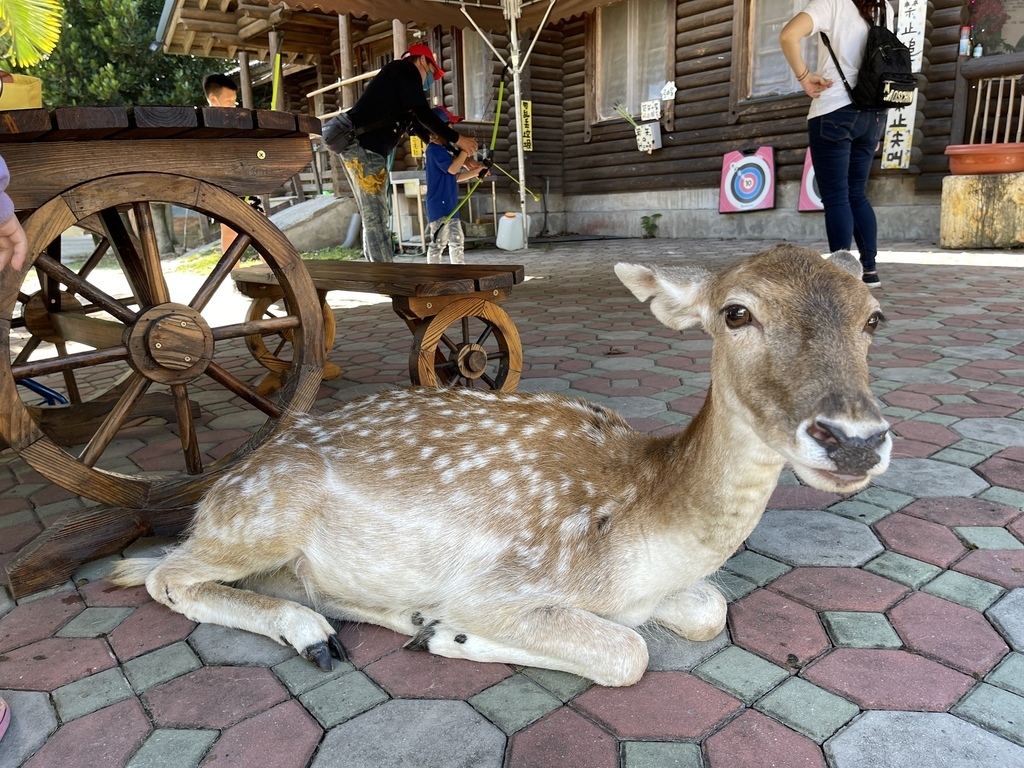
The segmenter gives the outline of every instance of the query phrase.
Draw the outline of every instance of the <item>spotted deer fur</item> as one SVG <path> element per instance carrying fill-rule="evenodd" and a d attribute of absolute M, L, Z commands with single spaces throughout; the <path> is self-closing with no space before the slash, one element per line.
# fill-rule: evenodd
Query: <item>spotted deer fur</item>
<path fill-rule="evenodd" d="M 473 390 L 395 389 L 349 402 L 324 415 L 294 415 L 288 429 L 233 466 L 202 500 L 187 539 L 163 557 L 122 561 L 114 577 L 123 586 L 145 583 L 152 598 L 191 618 L 265 634 L 328 669 L 345 652 L 325 617 L 378 624 L 413 637 L 407 645 L 445 656 L 564 670 L 612 687 L 633 684 L 649 662 L 645 642 L 635 627 L 653 621 L 692 641 L 713 639 L 725 626 L 727 602 L 707 578 L 737 549 L 757 523 L 786 463 L 808 484 L 833 493 L 858 491 L 887 466 L 891 444 L 886 423 L 868 386 L 867 349 L 881 317 L 878 304 L 860 279 L 860 265 L 846 251 L 825 257 L 782 245 L 713 274 L 703 269 L 616 265 L 618 278 L 668 327 L 681 330 L 701 325 L 713 338 L 712 383 L 703 406 L 684 432 L 667 436 L 643 435 L 600 405 L 549 394 L 518 394 Z"/>

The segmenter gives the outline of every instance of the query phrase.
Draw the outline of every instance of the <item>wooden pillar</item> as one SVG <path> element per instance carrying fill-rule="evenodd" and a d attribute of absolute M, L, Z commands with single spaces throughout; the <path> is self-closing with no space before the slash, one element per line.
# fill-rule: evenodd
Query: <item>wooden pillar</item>
<path fill-rule="evenodd" d="M 280 32 L 273 28 L 268 34 L 269 42 L 269 57 L 273 72 L 273 77 L 277 77 L 278 73 L 277 68 L 277 56 L 281 51 L 281 45 Z M 283 111 L 284 107 L 284 92 L 283 75 L 278 90 L 276 103 L 272 104 L 271 108 L 275 110 Z"/>
<path fill-rule="evenodd" d="M 407 28 L 405 22 L 395 19 L 393 22 L 393 34 L 394 58 L 399 59 L 407 51 L 409 46 L 408 41 Z"/>
<path fill-rule="evenodd" d="M 347 12 L 338 16 L 339 39 L 340 77 L 344 81 L 354 76 L 354 62 L 350 16 Z M 354 95 L 355 91 L 353 85 L 346 85 L 342 87 L 340 108 L 346 110 L 353 106 L 355 100 Z"/>
<path fill-rule="evenodd" d="M 252 84 L 249 63 L 249 51 L 240 51 L 238 54 L 239 68 L 240 70 L 239 75 L 241 94 L 241 104 L 244 108 L 253 109 L 253 99 Z"/>

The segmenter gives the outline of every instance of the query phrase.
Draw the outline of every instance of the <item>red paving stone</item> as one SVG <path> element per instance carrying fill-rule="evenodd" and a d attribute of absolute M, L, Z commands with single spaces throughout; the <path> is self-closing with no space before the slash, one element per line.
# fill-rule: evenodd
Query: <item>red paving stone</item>
<path fill-rule="evenodd" d="M 391 695 L 398 698 L 465 699 L 497 683 L 513 674 L 512 668 L 506 664 L 473 662 L 461 659 L 451 659 L 420 651 L 400 650 L 366 666 L 363 671 L 372 678 Z"/>
<path fill-rule="evenodd" d="M 146 653 L 182 640 L 190 634 L 197 624 L 157 602 L 147 602 L 139 607 L 109 634 L 110 644 L 120 660 L 125 661 Z"/>
<path fill-rule="evenodd" d="M 895 513 L 885 518 L 876 524 L 875 528 L 884 545 L 892 551 L 945 568 L 965 554 L 967 550 L 956 536 L 945 527 L 931 522 L 899 513 Z"/>
<path fill-rule="evenodd" d="M 985 676 L 1010 649 L 981 613 L 925 593 L 915 592 L 889 612 L 890 621 L 908 648 L 940 661 L 960 671 L 981 676 Z"/>
<path fill-rule="evenodd" d="M 815 610 L 883 612 L 910 591 L 907 587 L 871 573 L 854 568 L 822 567 L 804 567 L 795 569 L 771 583 L 769 589 L 805 604 Z"/>
<path fill-rule="evenodd" d="M 289 693 L 269 669 L 258 667 L 204 667 L 151 689 L 141 696 L 150 712 L 155 726 L 174 728 L 202 728 L 225 729 L 289 699 Z"/>
<path fill-rule="evenodd" d="M 49 691 L 113 667 L 117 664 L 105 640 L 78 638 L 71 639 L 51 638 L 7 652 L 0 657 L 0 689 L 36 691 Z"/>
<path fill-rule="evenodd" d="M 754 592 L 733 604 L 729 610 L 729 622 L 730 632 L 734 643 L 785 667 L 802 666 L 829 648 L 830 643 L 814 611 L 770 590 L 762 589 Z"/>
<path fill-rule="evenodd" d="M 88 606 L 93 607 L 136 607 L 152 601 L 144 584 L 129 588 L 117 587 L 107 580 L 103 579 L 79 586 L 79 590 Z"/>
<path fill-rule="evenodd" d="M 402 647 L 411 638 L 380 626 L 367 624 L 346 623 L 338 631 L 338 637 L 346 651 L 350 660 L 356 667 L 361 668 Z"/>
<path fill-rule="evenodd" d="M 567 707 L 563 707 L 516 734 L 512 737 L 507 768 L 602 768 L 618 768 L 618 746 L 615 738 L 578 713 Z"/>
<path fill-rule="evenodd" d="M 767 505 L 768 509 L 820 510 L 825 508 L 842 498 L 837 494 L 827 492 L 805 486 L 777 486 L 773 493 Z"/>
<path fill-rule="evenodd" d="M 145 740 L 151 729 L 149 722 L 138 700 L 131 698 L 72 721 L 58 729 L 47 741 L 37 753 L 24 763 L 22 768 L 112 768 L 122 768 Z"/>
<path fill-rule="evenodd" d="M 26 522 L 2 528 L 2 540 L 0 540 L 0 553 L 14 553 L 33 540 L 37 535 L 43 531 L 43 527 L 41 523 L 34 521 L 26 521 Z"/>
<path fill-rule="evenodd" d="M 753 710 L 748 710 L 706 740 L 706 749 L 710 768 L 825 768 L 825 762 L 820 749 L 812 740 L 795 732 L 773 719 Z"/>
<path fill-rule="evenodd" d="M 963 559 L 952 566 L 953 570 L 997 584 L 1008 589 L 1024 587 L 1024 550 L 977 550 L 970 553 Z"/>
<path fill-rule="evenodd" d="M 77 592 L 63 592 L 18 605 L 0 620 L 0 653 L 51 637 L 58 630 L 86 608 L 85 604 Z"/>
<path fill-rule="evenodd" d="M 1024 460 L 1007 458 L 1005 452 L 996 455 L 982 462 L 974 468 L 977 473 L 992 485 L 1009 488 L 1019 491 L 1024 490 Z"/>
<path fill-rule="evenodd" d="M 574 700 L 572 705 L 604 725 L 620 739 L 657 739 L 662 740 L 697 739 L 742 707 L 742 703 L 698 678 L 683 672 L 655 672 L 647 673 L 636 685 L 625 688 L 592 688 Z"/>
<path fill-rule="evenodd" d="M 953 497 L 937 497 L 916 500 L 902 509 L 902 513 L 930 521 L 945 526 L 1003 526 L 1021 515 L 1020 510 L 1004 505 L 981 499 Z"/>
<path fill-rule="evenodd" d="M 920 711 L 946 711 L 964 695 L 975 683 L 972 677 L 950 669 L 935 662 L 902 650 L 876 650 L 842 648 L 836 649 L 804 670 L 800 676 L 854 702 L 865 709 Z"/>
<path fill-rule="evenodd" d="M 275 768 L 303 768 L 307 766 L 323 734 L 321 727 L 297 700 L 290 700 L 224 730 L 202 763 L 204 768 L 248 768 L 252 766 L 271 766 Z"/>
<path fill-rule="evenodd" d="M 939 448 L 948 446 L 960 440 L 960 436 L 951 430 L 938 424 L 914 420 L 907 420 L 895 424 L 892 428 L 896 435 L 906 439 L 930 444 Z"/>
<path fill-rule="evenodd" d="M 1007 529 L 1021 541 L 1024 542 L 1024 515 L 1006 526 Z"/>

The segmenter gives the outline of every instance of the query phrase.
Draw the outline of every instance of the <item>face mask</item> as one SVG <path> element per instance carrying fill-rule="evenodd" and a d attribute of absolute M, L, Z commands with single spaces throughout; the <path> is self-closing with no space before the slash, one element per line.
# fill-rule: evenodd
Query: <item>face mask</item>
<path fill-rule="evenodd" d="M 429 72 L 426 77 L 423 88 L 424 92 L 429 91 L 432 85 L 435 80 L 434 72 Z"/>

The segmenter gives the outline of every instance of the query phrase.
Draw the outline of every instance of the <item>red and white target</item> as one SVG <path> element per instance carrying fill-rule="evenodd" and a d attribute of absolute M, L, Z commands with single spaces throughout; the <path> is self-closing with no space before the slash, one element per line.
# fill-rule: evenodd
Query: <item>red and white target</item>
<path fill-rule="evenodd" d="M 805 155 L 798 206 L 800 212 L 824 210 L 809 149 Z"/>
<path fill-rule="evenodd" d="M 775 186 L 773 149 L 769 147 L 762 147 L 752 152 L 734 151 L 724 155 L 719 208 L 720 213 L 741 212 L 775 208 Z"/>

